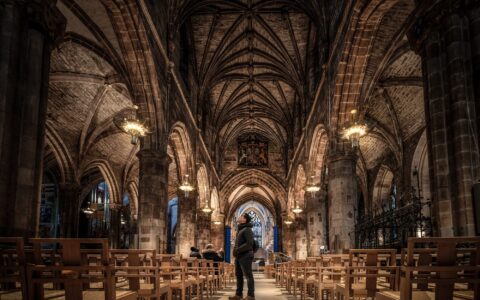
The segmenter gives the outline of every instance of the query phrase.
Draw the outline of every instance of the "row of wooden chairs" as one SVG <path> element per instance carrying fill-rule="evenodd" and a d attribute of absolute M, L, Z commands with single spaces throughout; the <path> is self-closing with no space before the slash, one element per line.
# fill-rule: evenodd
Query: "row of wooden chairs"
<path fill-rule="evenodd" d="M 232 282 L 234 275 L 233 265 L 194 258 L 183 258 L 179 255 L 158 254 L 155 250 L 133 249 L 109 249 L 107 239 L 29 239 L 27 249 L 23 238 L 0 238 L 0 299 L 33 299 L 37 300 L 52 299 L 80 300 L 85 299 L 127 300 L 148 299 L 211 299 L 216 292 Z"/>
<path fill-rule="evenodd" d="M 382 300 L 413 299 L 461 299 L 466 300 L 480 299 L 480 237 L 460 237 L 456 238 L 409 238 L 408 247 L 399 253 L 394 249 L 352 249 L 346 254 L 328 254 L 317 257 L 310 257 L 306 259 L 277 264 L 274 273 L 277 284 L 295 297 L 319 299 L 378 299 Z"/>

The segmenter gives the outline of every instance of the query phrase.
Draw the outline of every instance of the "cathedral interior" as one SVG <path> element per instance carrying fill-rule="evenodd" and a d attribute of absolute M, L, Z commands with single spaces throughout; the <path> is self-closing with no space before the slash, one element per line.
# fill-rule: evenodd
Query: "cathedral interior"
<path fill-rule="evenodd" d="M 351 249 L 405 249 L 413 238 L 451 241 L 458 238 L 457 246 L 472 242 L 480 252 L 480 1 L 474 0 L 61 0 L 0 0 L 0 247 L 15 241 L 23 252 L 39 243 L 72 247 L 67 241 L 106 241 L 108 249 L 149 249 L 160 255 L 190 256 L 191 246 L 203 251 L 209 244 L 224 253 L 225 265 L 234 261 L 232 254 L 239 216 L 247 212 L 252 218 L 254 238 L 259 247 L 254 257 L 266 267 L 276 265 L 275 274 L 283 274 L 276 264 L 277 253 L 295 263 L 330 254 L 348 254 Z M 474 288 L 480 298 L 480 263 L 477 258 Z M 8 277 L 6 259 L 0 263 L 0 279 Z M 12 285 L 25 287 L 35 283 L 26 277 Z M 30 290 L 22 290 L 23 299 L 37 299 Z M 0 283 L 0 291 L 13 286 Z M 57 299 L 81 299 L 73 295 Z M 110 295 L 104 299 L 124 299 Z M 305 297 L 312 296 L 305 287 Z"/>

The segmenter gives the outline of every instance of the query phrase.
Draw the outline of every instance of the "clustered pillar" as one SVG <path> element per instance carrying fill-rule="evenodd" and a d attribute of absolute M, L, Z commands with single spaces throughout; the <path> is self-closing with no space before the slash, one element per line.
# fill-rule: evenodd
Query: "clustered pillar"
<path fill-rule="evenodd" d="M 202 212 L 201 211 L 198 215 L 197 220 L 197 246 L 201 249 L 205 249 L 206 245 L 212 243 L 211 238 L 211 214 Z"/>
<path fill-rule="evenodd" d="M 308 256 L 307 249 L 307 231 L 306 216 L 304 212 L 301 213 L 296 215 L 295 218 L 295 223 L 293 224 L 295 229 L 294 236 L 295 234 L 295 255 L 296 259 L 304 259 Z"/>
<path fill-rule="evenodd" d="M 179 209 L 177 227 L 177 240 L 178 250 L 180 254 L 188 256 L 190 252 L 190 247 L 195 246 L 196 230 L 196 199 L 198 195 L 196 192 L 190 192 L 187 197 L 184 192 L 180 191 L 178 201 Z"/>
<path fill-rule="evenodd" d="M 480 120 L 476 112 L 479 108 L 480 92 L 479 88 L 480 74 L 478 65 L 480 54 L 479 8 L 470 7 L 461 1 L 443 1 L 429 11 L 427 15 L 421 17 L 409 34 L 410 40 L 422 58 L 425 87 L 425 101 L 428 141 L 431 157 L 431 168 L 433 207 L 439 236 L 475 235 L 471 192 L 472 184 L 479 179 L 478 125 Z"/>
<path fill-rule="evenodd" d="M 326 198 L 326 192 L 322 190 L 313 195 L 308 193 L 306 195 L 307 206 L 306 215 L 307 220 L 308 242 L 308 256 L 314 257 L 319 255 L 321 251 L 321 246 L 326 246 L 326 204 L 325 206 Z"/>
<path fill-rule="evenodd" d="M 78 233 L 79 214 L 80 202 L 80 198 L 81 188 L 79 184 L 75 183 L 68 184 L 59 184 L 59 202 L 60 224 L 60 236 L 70 238 L 77 237 Z"/>
<path fill-rule="evenodd" d="M 357 190 L 356 173 L 355 169 L 356 165 L 355 155 L 336 154 L 330 156 L 329 161 L 328 201 L 329 211 L 329 250 L 336 253 L 340 253 L 344 250 L 354 248 L 355 246 L 355 209 L 357 201 Z"/>
<path fill-rule="evenodd" d="M 168 170 L 171 160 L 166 152 L 155 150 L 141 150 L 138 154 L 140 163 L 139 200 L 138 227 L 139 231 L 139 247 L 142 249 L 156 249 L 161 253 L 166 253 L 166 226 L 168 190 Z"/>
<path fill-rule="evenodd" d="M 35 236 L 38 230 L 40 198 L 43 167 L 43 156 L 50 60 L 51 52 L 55 43 L 63 34 L 66 24 L 66 20 L 56 7 L 54 1 L 41 0 L 31 1 L 10 0 L 0 2 L 0 158 L 0 208 L 0 235 Z"/>

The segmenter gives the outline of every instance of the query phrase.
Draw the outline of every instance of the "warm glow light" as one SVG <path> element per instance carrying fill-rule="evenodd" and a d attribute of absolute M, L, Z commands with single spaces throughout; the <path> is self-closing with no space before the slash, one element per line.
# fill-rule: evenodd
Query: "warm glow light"
<path fill-rule="evenodd" d="M 123 126 L 122 127 L 124 131 L 133 135 L 144 136 L 145 136 L 148 131 L 144 125 L 135 120 L 124 120 Z"/>
<path fill-rule="evenodd" d="M 88 206 L 86 208 L 82 209 L 82 212 L 87 215 L 91 215 L 96 211 L 92 209 L 90 203 L 88 203 Z"/>
<path fill-rule="evenodd" d="M 350 139 L 356 137 L 361 137 L 365 135 L 367 129 L 365 125 L 357 124 L 355 124 L 344 130 L 344 136 L 346 139 Z"/>
<path fill-rule="evenodd" d="M 294 222 L 292 220 L 288 219 L 283 222 L 287 225 L 290 225 Z"/>
<path fill-rule="evenodd" d="M 303 209 L 297 206 L 296 207 L 292 209 L 292 213 L 293 212 L 297 214 L 301 213 L 302 211 L 303 213 Z"/>
<path fill-rule="evenodd" d="M 212 222 L 214 223 L 212 224 L 216 225 L 220 225 L 223 223 L 220 221 L 216 220 Z"/>
<path fill-rule="evenodd" d="M 316 185 L 311 184 L 313 185 L 307 185 L 305 189 L 306 192 L 314 193 L 320 191 L 320 186 Z"/>
<path fill-rule="evenodd" d="M 120 112 L 115 116 L 114 121 L 115 125 L 124 132 L 130 135 L 132 144 L 137 145 L 139 137 L 145 136 L 151 132 L 145 124 L 145 122 L 140 120 L 137 115 L 138 106 L 134 105 L 133 108 L 127 108 Z"/>
<path fill-rule="evenodd" d="M 90 208 L 89 207 L 85 209 L 84 208 L 83 213 L 90 215 L 94 213 L 94 211 Z"/>
<path fill-rule="evenodd" d="M 190 192 L 194 190 L 194 187 L 187 182 L 188 183 L 182 183 L 179 187 L 179 189 L 185 192 Z"/>
<path fill-rule="evenodd" d="M 354 121 L 353 124 L 348 127 L 348 128 L 344 129 L 343 134 L 344 138 L 350 140 L 352 144 L 352 147 L 358 147 L 360 138 L 366 134 L 367 130 L 367 126 L 363 124 L 360 124 L 356 121 Z M 353 120 L 355 120 L 355 114 L 358 112 L 355 109 L 351 111 L 352 119 Z"/>
<path fill-rule="evenodd" d="M 188 179 L 189 175 L 187 174 L 184 179 L 182 183 L 179 187 L 180 190 L 184 191 L 188 195 L 189 192 L 191 192 L 195 189 L 193 185 L 191 184 L 190 184 Z"/>
<path fill-rule="evenodd" d="M 212 210 L 208 205 L 203 208 L 202 209 L 203 212 L 206 213 L 211 213 L 212 211 Z"/>

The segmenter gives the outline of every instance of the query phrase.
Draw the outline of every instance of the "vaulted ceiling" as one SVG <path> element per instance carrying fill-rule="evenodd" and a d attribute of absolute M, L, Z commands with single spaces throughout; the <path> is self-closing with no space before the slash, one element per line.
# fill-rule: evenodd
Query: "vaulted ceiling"
<path fill-rule="evenodd" d="M 177 11 L 187 10 L 182 15 L 188 15 L 187 26 L 190 30 L 192 45 L 191 54 L 199 87 L 199 99 L 207 103 L 216 142 L 224 149 L 239 135 L 248 132 L 255 132 L 267 137 L 280 146 L 284 146 L 292 134 L 295 114 L 305 109 L 308 55 L 309 42 L 315 42 L 309 37 L 316 31 L 316 26 L 305 12 L 311 5 L 318 6 L 316 1 L 283 1 L 244 0 L 240 1 L 174 1 Z M 311 11 L 321 12 L 321 8 L 316 9 Z"/>

